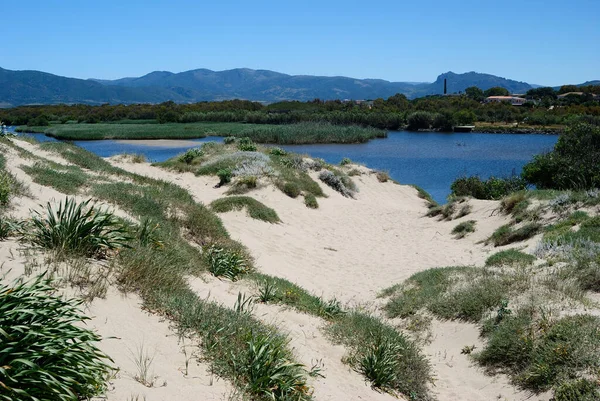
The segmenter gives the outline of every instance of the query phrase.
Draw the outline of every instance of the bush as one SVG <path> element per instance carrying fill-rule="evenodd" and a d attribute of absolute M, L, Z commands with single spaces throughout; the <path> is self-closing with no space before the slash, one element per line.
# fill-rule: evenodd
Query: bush
<path fill-rule="evenodd" d="M 304 202 L 307 208 L 317 209 L 319 207 L 318 202 L 315 196 L 314 195 L 309 193 L 310 194 L 305 194 L 304 198 Z"/>
<path fill-rule="evenodd" d="M 194 159 L 202 156 L 203 154 L 202 149 L 200 148 L 191 148 L 193 149 L 188 149 L 183 155 L 179 156 L 178 160 L 181 162 L 188 164 L 191 164 Z"/>
<path fill-rule="evenodd" d="M 286 151 L 282 149 L 277 147 L 272 147 L 269 152 L 271 155 L 282 156 L 288 155 Z"/>
<path fill-rule="evenodd" d="M 351 159 L 350 159 L 346 157 L 345 157 L 340 161 L 340 165 L 343 166 L 347 165 L 352 163 Z"/>
<path fill-rule="evenodd" d="M 319 175 L 319 179 L 330 187 L 344 196 L 352 198 L 354 195 L 354 191 L 350 188 L 348 186 L 349 183 L 344 181 L 343 177 L 339 177 L 332 172 L 328 170 L 323 170 Z"/>
<path fill-rule="evenodd" d="M 390 178 L 389 173 L 388 173 L 384 171 L 378 171 L 376 174 L 376 176 L 379 182 L 383 183 L 388 181 Z"/>
<path fill-rule="evenodd" d="M 489 240 L 489 241 L 493 242 L 494 246 L 501 246 L 516 242 L 522 241 L 528 239 L 532 237 L 540 231 L 542 227 L 539 223 L 529 223 L 517 229 L 513 230 L 510 225 L 504 225 L 497 229 L 492 235 Z"/>
<path fill-rule="evenodd" d="M 484 181 L 477 176 L 472 176 L 468 177 L 461 177 L 455 180 L 451 185 L 452 196 L 470 196 L 477 199 L 492 200 L 497 200 L 512 193 L 526 189 L 526 182 L 519 177 L 515 176 L 504 178 L 491 177 Z"/>
<path fill-rule="evenodd" d="M 560 136 L 554 148 L 551 152 L 537 156 L 530 162 L 524 166 L 522 176 L 525 180 L 539 188 L 570 189 L 588 189 L 600 187 L 600 148 L 600 127 L 587 124 L 577 124 L 568 128 L 565 133 Z"/>
<path fill-rule="evenodd" d="M 217 176 L 218 176 L 220 180 L 218 184 L 219 187 L 231 182 L 232 174 L 231 170 L 229 169 L 222 169 L 217 171 Z"/>
<path fill-rule="evenodd" d="M 300 195 L 301 191 L 299 187 L 296 183 L 292 182 L 286 182 L 283 186 L 282 191 L 287 195 L 292 198 L 296 198 Z"/>
<path fill-rule="evenodd" d="M 102 256 L 106 251 L 126 247 L 129 240 L 126 227 L 110 212 L 97 208 L 93 205 L 90 206 L 91 199 L 77 204 L 74 198 L 66 198 L 58 204 L 57 208 L 48 201 L 45 216 L 38 211 L 33 211 L 31 231 L 27 235 L 27 239 L 33 244 L 43 248 L 55 250 L 60 253 L 75 254 L 89 256 Z"/>
<path fill-rule="evenodd" d="M 78 307 L 82 301 L 67 300 L 51 295 L 54 291 L 49 281 L 39 277 L 31 282 L 18 284 L 12 288 L 0 283 L 0 335 L 2 345 L 0 349 L 0 400 L 41 400 L 58 401 L 88 399 L 104 393 L 111 367 L 106 363 L 111 360 L 94 345 L 101 338 L 91 331 L 82 327 L 82 323 L 89 319 L 82 314 Z"/>
<path fill-rule="evenodd" d="M 225 137 L 223 141 L 225 145 L 226 144 L 231 144 L 235 143 L 236 139 L 236 137 L 232 136 L 228 136 L 230 137 Z"/>
<path fill-rule="evenodd" d="M 244 137 L 239 140 L 238 145 L 238 149 L 241 151 L 248 151 L 253 152 L 257 151 L 257 148 L 253 141 L 249 138 L 248 137 Z"/>

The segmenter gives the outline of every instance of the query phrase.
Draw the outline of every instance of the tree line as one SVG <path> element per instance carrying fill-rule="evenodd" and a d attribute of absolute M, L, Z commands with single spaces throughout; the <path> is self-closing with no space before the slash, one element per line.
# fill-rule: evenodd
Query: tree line
<path fill-rule="evenodd" d="M 600 86 L 575 87 L 564 86 L 557 90 L 550 88 L 534 88 L 523 95 L 528 101 L 522 106 L 513 106 L 506 102 L 485 103 L 485 97 L 509 95 L 507 89 L 496 87 L 484 91 L 476 87 L 467 88 L 464 93 L 446 96 L 436 95 L 410 100 L 400 93 L 388 98 L 362 102 L 318 99 L 306 102 L 294 101 L 283 101 L 267 105 L 245 100 L 232 100 L 186 104 L 175 103 L 118 105 L 105 104 L 100 106 L 59 104 L 55 105 L 25 106 L 8 109 L 0 109 L 0 119 L 10 125 L 44 126 L 49 124 L 68 123 L 133 122 L 161 123 L 172 122 L 182 123 L 208 121 L 219 122 L 239 122 L 263 124 L 289 124 L 303 122 L 324 122 L 336 125 L 359 125 L 391 130 L 404 129 L 433 129 L 443 131 L 451 130 L 452 126 L 482 122 L 493 124 L 516 123 L 537 126 L 567 125 L 578 121 L 600 125 L 600 103 L 594 96 L 600 94 Z M 579 95 L 558 96 L 570 92 L 583 92 Z"/>

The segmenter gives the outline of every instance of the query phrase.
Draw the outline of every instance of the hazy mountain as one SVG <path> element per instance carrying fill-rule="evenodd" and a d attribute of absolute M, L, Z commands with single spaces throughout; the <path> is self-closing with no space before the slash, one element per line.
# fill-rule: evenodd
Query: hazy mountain
<path fill-rule="evenodd" d="M 529 84 L 486 74 L 471 72 L 460 74 L 449 72 L 439 75 L 434 83 L 393 82 L 377 79 L 358 79 L 339 76 L 333 77 L 285 74 L 267 70 L 237 69 L 222 71 L 200 69 L 176 73 L 165 71 L 155 71 L 141 77 L 131 77 L 114 80 L 89 79 L 85 80 L 63 77 L 37 71 L 11 71 L 0 68 L 0 107 L 28 104 L 70 103 L 100 104 L 105 103 L 157 103 L 170 100 L 180 103 L 238 98 L 266 102 L 283 100 L 342 99 L 365 99 L 386 98 L 400 92 L 411 98 L 443 93 L 443 81 L 447 78 L 448 94 L 464 91 L 468 86 L 477 86 L 484 90 L 496 86 L 501 86 L 514 93 L 522 93 L 533 87 Z"/>
<path fill-rule="evenodd" d="M 161 102 L 168 98 L 177 101 L 187 101 L 187 98 L 162 88 L 135 88 L 106 85 L 89 80 L 73 79 L 37 71 L 13 71 L 0 68 L 0 104 L 5 107 L 28 104 L 80 103 L 91 104 L 114 103 Z"/>

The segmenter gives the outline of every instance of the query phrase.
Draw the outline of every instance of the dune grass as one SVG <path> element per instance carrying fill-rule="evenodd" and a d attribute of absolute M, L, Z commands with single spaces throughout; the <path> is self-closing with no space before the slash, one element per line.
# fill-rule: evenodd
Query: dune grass
<path fill-rule="evenodd" d="M 496 247 L 526 240 L 532 237 L 542 230 L 542 225 L 538 223 L 528 223 L 516 229 L 509 224 L 499 227 L 491 236 L 487 241 L 493 243 Z"/>
<path fill-rule="evenodd" d="M 41 162 L 37 162 L 31 166 L 22 166 L 22 170 L 32 177 L 32 180 L 36 183 L 44 186 L 51 187 L 62 193 L 72 195 L 78 193 L 82 187 L 91 180 L 91 177 L 78 167 L 74 166 L 59 166 Z"/>
<path fill-rule="evenodd" d="M 486 322 L 484 333 L 487 339 L 484 349 L 473 356 L 479 363 L 490 368 L 508 373 L 518 385 L 535 392 L 554 390 L 555 400 L 570 401 L 594 400 L 600 398 L 600 387 L 594 378 L 600 366 L 600 320 L 597 316 L 583 315 L 568 316 L 558 319 L 553 319 L 547 316 L 539 316 L 539 311 L 525 308 L 517 313 L 505 316 L 499 323 L 496 319 Z"/>
<path fill-rule="evenodd" d="M 245 209 L 251 218 L 271 223 L 276 223 L 281 222 L 275 210 L 266 206 L 262 203 L 253 198 L 246 196 L 232 196 L 224 198 L 218 199 L 209 204 L 212 210 L 218 213 L 223 213 L 235 210 L 241 210 Z"/>
<path fill-rule="evenodd" d="M 0 212 L 9 205 L 11 199 L 16 196 L 23 196 L 28 194 L 28 188 L 6 169 L 6 159 L 2 153 L 0 153 Z"/>
<path fill-rule="evenodd" d="M 457 239 L 463 238 L 468 234 L 474 232 L 475 232 L 475 228 L 476 222 L 475 220 L 469 220 L 460 223 L 454 227 L 451 233 L 454 234 Z"/>
<path fill-rule="evenodd" d="M 485 262 L 486 266 L 514 266 L 521 265 L 525 266 L 533 264 L 536 258 L 532 255 L 525 253 L 515 249 L 508 249 L 496 253 L 488 258 Z"/>

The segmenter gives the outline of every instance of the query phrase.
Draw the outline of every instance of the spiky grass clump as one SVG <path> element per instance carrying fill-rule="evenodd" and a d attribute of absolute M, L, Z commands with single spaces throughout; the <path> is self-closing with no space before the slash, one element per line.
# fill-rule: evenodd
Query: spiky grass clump
<path fill-rule="evenodd" d="M 87 256 L 101 256 L 110 250 L 127 247 L 129 239 L 126 227 L 109 211 L 97 208 L 93 205 L 90 206 L 91 199 L 77 204 L 75 198 L 67 198 L 55 205 L 48 201 L 46 208 L 46 214 L 42 215 L 39 211 L 33 211 L 31 231 L 27 235 L 27 239 L 33 244 L 42 248 L 54 250 L 61 254 L 75 254 Z"/>
<path fill-rule="evenodd" d="M 249 267 L 244 255 L 240 252 L 213 245 L 205 248 L 204 253 L 208 263 L 208 269 L 215 277 L 224 277 L 233 281 L 238 280 L 243 275 L 249 273 Z"/>
<path fill-rule="evenodd" d="M 81 324 L 88 320 L 79 309 L 80 301 L 62 299 L 53 295 L 54 290 L 48 280 L 39 277 L 32 282 L 16 284 L 13 288 L 0 283 L 0 336 L 1 340 L 0 355 L 0 400 L 37 400 L 64 401 L 90 398 L 104 392 L 111 368 L 108 363 L 110 359 L 100 351 L 94 344 L 100 341 L 100 337 L 91 331 L 83 328 Z"/>
<path fill-rule="evenodd" d="M 476 220 L 469 220 L 458 224 L 458 225 L 453 228 L 452 233 L 453 235 L 454 233 L 457 239 L 463 238 L 469 233 L 471 233 L 475 231 Z"/>
<path fill-rule="evenodd" d="M 352 163 L 352 160 L 350 158 L 344 157 L 340 162 L 340 166 L 344 166 L 348 165 Z"/>
<path fill-rule="evenodd" d="M 248 378 L 248 392 L 274 400 L 310 400 L 306 383 L 306 372 L 301 364 L 292 361 L 292 357 L 286 348 L 288 340 L 281 336 L 258 332 L 249 334 L 247 352 L 239 362 Z"/>
<path fill-rule="evenodd" d="M 246 196 L 232 196 L 230 197 L 223 198 L 213 201 L 210 205 L 212 210 L 218 213 L 224 213 L 229 211 L 246 209 L 248 214 L 251 218 L 271 223 L 277 223 L 281 221 L 275 211 L 253 198 Z"/>
<path fill-rule="evenodd" d="M 385 171 L 378 171 L 376 174 L 376 176 L 379 182 L 383 183 L 388 181 L 390 178 L 389 173 Z"/>

